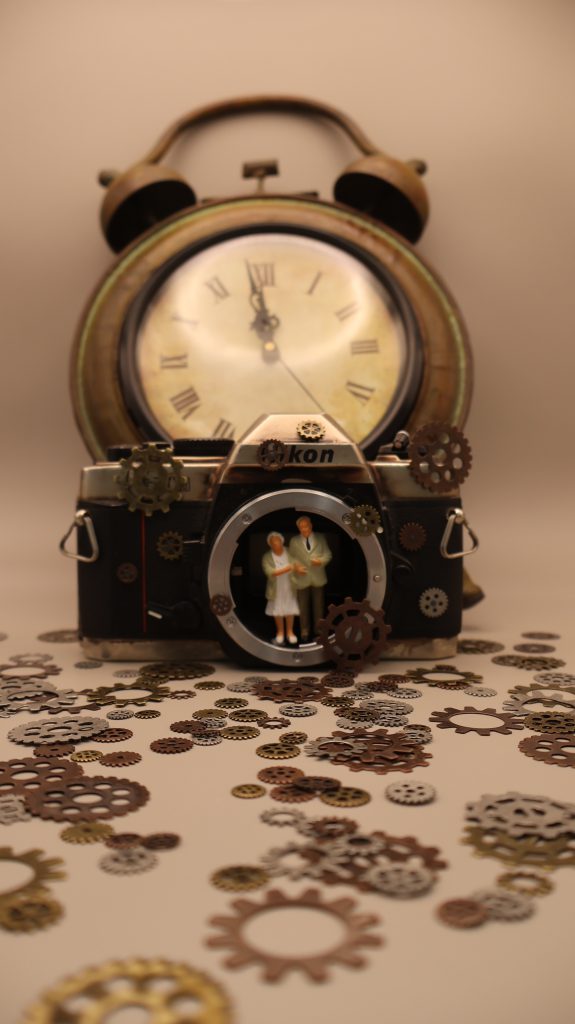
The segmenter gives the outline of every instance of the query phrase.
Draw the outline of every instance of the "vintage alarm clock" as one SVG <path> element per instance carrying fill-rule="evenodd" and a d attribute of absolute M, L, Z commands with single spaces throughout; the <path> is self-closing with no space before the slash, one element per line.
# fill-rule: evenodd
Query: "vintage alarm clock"
<path fill-rule="evenodd" d="M 427 222 L 428 200 L 421 178 L 426 166 L 420 161 L 402 162 L 379 151 L 350 119 L 336 109 L 311 100 L 279 96 L 258 96 L 214 104 L 195 110 L 172 125 L 143 158 L 123 174 L 102 173 L 99 180 L 107 189 L 102 208 L 102 228 L 117 258 L 91 298 L 77 333 L 72 360 L 72 393 L 77 424 L 93 457 L 102 458 L 110 444 L 188 438 L 237 440 L 260 414 L 308 411 L 332 416 L 370 459 L 400 429 L 409 430 L 432 420 L 463 426 L 470 402 L 472 376 L 471 357 L 465 327 L 455 301 L 437 275 L 413 248 Z M 265 179 L 278 171 L 275 161 L 244 163 L 244 176 L 257 180 L 253 195 L 201 201 L 181 175 L 160 163 L 177 138 L 214 119 L 261 111 L 287 112 L 331 120 L 352 140 L 362 154 L 334 183 L 334 202 L 309 194 L 283 194 L 264 191 Z"/>

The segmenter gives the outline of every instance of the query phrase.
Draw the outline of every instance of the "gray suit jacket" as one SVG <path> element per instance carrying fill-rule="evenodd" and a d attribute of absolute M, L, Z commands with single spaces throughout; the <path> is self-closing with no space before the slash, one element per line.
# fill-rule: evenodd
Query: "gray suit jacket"
<path fill-rule="evenodd" d="M 294 574 L 296 589 L 304 589 L 310 587 L 321 587 L 327 584 L 327 576 L 324 568 L 331 560 L 332 554 L 323 535 L 314 533 L 312 537 L 312 547 L 310 551 L 307 550 L 305 539 L 299 534 L 290 541 L 288 551 L 291 562 L 300 562 L 307 569 L 307 573 L 304 575 Z M 311 565 L 312 558 L 321 560 L 322 564 L 318 566 Z"/>

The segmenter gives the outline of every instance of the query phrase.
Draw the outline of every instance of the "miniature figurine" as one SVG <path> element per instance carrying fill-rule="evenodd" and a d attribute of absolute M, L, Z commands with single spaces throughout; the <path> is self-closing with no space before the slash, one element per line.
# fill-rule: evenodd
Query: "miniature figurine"
<path fill-rule="evenodd" d="M 324 589 L 327 582 L 325 567 L 331 560 L 332 554 L 324 536 L 314 533 L 311 519 L 307 516 L 300 516 L 295 522 L 300 534 L 291 540 L 288 551 L 290 559 L 294 564 L 294 578 L 300 617 L 301 641 L 305 643 L 309 640 L 312 626 L 315 634 L 318 622 L 324 617 Z"/>
<path fill-rule="evenodd" d="M 295 589 L 294 567 L 285 548 L 283 535 L 276 531 L 268 533 L 267 542 L 270 549 L 262 558 L 262 568 L 267 577 L 266 595 L 267 601 L 266 614 L 274 617 L 276 628 L 275 644 L 283 644 L 286 633 L 289 644 L 297 644 L 297 639 L 293 627 L 295 615 L 299 615 L 299 606 Z"/>

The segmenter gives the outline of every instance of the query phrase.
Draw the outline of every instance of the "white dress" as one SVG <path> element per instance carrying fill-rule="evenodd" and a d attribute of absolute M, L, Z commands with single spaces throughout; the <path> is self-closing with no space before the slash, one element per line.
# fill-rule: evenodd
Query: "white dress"
<path fill-rule="evenodd" d="M 265 611 L 266 614 L 272 616 L 287 616 L 300 614 L 296 595 L 290 580 L 290 573 L 284 573 L 280 575 L 273 577 L 276 582 L 276 597 L 272 600 L 268 600 Z M 279 556 L 272 552 L 273 561 L 276 569 L 283 568 L 291 563 L 287 551 L 285 551 Z"/>

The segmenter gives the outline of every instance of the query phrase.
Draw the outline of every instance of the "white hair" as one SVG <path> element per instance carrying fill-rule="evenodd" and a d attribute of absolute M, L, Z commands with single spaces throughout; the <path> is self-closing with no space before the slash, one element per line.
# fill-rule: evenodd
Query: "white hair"
<path fill-rule="evenodd" d="M 273 531 L 268 534 L 266 539 L 267 541 L 268 546 L 269 546 L 271 538 L 275 536 L 275 537 L 279 537 L 283 545 L 285 543 L 285 539 L 283 535 L 277 531 Z"/>

